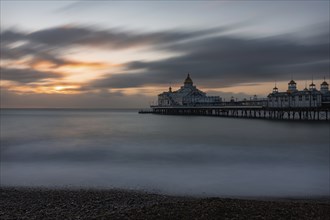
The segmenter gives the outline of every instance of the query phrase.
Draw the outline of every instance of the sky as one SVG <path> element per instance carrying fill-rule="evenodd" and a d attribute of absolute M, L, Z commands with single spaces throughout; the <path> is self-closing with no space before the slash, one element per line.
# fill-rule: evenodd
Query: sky
<path fill-rule="evenodd" d="M 239 99 L 248 98 L 254 95 L 265 97 L 271 92 L 275 82 L 280 91 L 286 91 L 288 81 L 295 79 L 299 90 L 309 85 L 313 79 L 317 86 L 325 79 L 329 82 L 330 45 L 329 40 L 329 1 L 145 1 L 17 1 L 1 0 L 1 108 L 142 108 L 157 103 L 157 94 L 168 90 L 169 85 L 176 91 L 182 84 L 188 72 L 195 85 L 209 95 L 218 95 L 228 100 L 232 96 Z"/>

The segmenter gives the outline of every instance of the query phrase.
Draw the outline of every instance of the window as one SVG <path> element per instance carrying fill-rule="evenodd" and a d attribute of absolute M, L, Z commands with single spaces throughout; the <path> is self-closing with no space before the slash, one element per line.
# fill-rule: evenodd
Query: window
<path fill-rule="evenodd" d="M 305 97 L 305 101 L 306 99 L 308 102 L 309 98 L 309 95 L 306 95 Z"/>
<path fill-rule="evenodd" d="M 302 95 L 299 95 L 299 101 L 302 101 Z"/>
<path fill-rule="evenodd" d="M 317 99 L 316 95 L 313 95 L 313 101 L 317 100 Z"/>

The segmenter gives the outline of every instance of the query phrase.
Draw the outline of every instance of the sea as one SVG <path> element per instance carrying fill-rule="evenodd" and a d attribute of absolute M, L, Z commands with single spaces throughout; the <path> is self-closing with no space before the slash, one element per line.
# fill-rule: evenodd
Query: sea
<path fill-rule="evenodd" d="M 285 121 L 199 116 L 186 116 L 139 114 L 137 110 L 93 109 L 1 109 L 1 186 L 55 187 L 140 190 L 171 195 L 245 197 L 300 197 L 329 196 L 330 125 L 325 122 Z"/>

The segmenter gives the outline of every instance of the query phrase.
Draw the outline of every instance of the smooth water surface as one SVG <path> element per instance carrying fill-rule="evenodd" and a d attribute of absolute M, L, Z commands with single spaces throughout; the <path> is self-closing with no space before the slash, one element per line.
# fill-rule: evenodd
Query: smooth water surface
<path fill-rule="evenodd" d="M 88 187 L 140 189 L 155 192 L 186 195 L 231 196 L 320 196 L 329 195 L 329 142 L 330 128 L 327 123 L 259 120 L 195 116 L 172 116 L 145 114 L 139 114 L 133 110 L 1 110 L 1 186 L 25 186 Z"/>

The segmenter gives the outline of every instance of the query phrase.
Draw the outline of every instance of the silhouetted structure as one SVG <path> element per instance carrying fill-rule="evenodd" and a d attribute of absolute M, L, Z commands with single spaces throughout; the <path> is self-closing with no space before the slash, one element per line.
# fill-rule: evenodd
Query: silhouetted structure
<path fill-rule="evenodd" d="M 288 84 L 288 90 L 285 92 L 279 92 L 276 86 L 273 88 L 273 92 L 268 95 L 268 107 L 282 108 L 293 107 L 293 108 L 300 107 L 318 107 L 322 106 L 322 102 L 325 101 L 325 97 L 330 96 L 327 82 L 325 80 L 321 85 L 321 91 L 318 91 L 315 84 L 312 82 L 309 86 L 308 90 L 306 86 L 302 91 L 297 90 L 296 83 L 293 79 Z"/>
<path fill-rule="evenodd" d="M 275 84 L 272 93 L 266 98 L 259 98 L 255 95 L 253 99 L 240 101 L 235 100 L 233 96 L 229 102 L 221 102 L 221 98 L 216 96 L 208 96 L 203 92 L 199 90 L 194 86 L 189 73 L 183 85 L 178 91 L 172 92 L 171 86 L 168 92 L 164 92 L 158 96 L 158 105 L 151 106 L 151 109 L 145 110 L 140 110 L 139 113 L 148 113 L 172 115 L 199 115 L 225 117 L 248 118 L 278 119 L 299 120 L 330 120 L 330 95 L 328 83 L 324 80 L 321 85 L 319 92 L 313 82 L 309 85 L 309 89 L 306 88 L 301 91 L 297 90 L 296 83 L 293 79 L 288 84 L 288 90 L 285 92 L 279 92 Z"/>
<path fill-rule="evenodd" d="M 164 92 L 158 95 L 158 106 L 195 106 L 216 105 L 220 105 L 221 103 L 221 98 L 218 96 L 207 96 L 205 92 L 203 92 L 193 85 L 193 82 L 188 73 L 188 75 L 186 79 L 185 78 L 184 84 L 180 89 L 176 91 L 172 91 L 172 89 L 170 86 L 168 92 Z"/>

